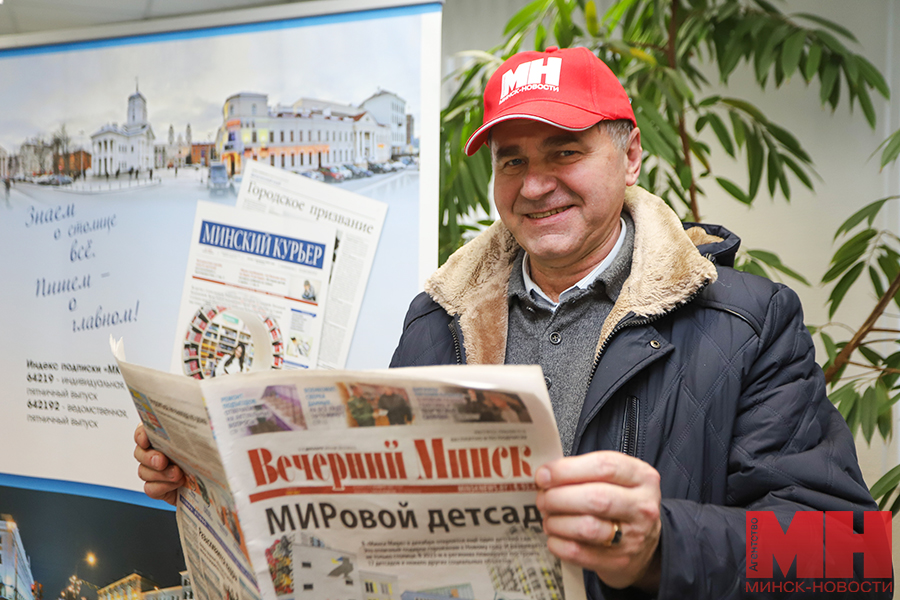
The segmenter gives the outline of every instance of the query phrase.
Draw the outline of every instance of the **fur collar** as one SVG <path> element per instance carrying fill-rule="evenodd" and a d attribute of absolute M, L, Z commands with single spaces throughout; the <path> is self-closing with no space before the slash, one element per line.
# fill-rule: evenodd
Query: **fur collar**
<path fill-rule="evenodd" d="M 721 240 L 696 227 L 686 232 L 676 214 L 659 198 L 636 186 L 626 188 L 625 205 L 635 224 L 635 244 L 630 277 L 625 282 L 617 300 L 599 335 L 598 350 L 618 322 L 631 313 L 640 316 L 660 315 L 689 300 L 703 285 L 716 281 L 716 267 L 696 250 L 696 245 Z M 461 248 L 426 281 L 425 288 L 429 295 L 452 316 L 458 317 L 464 340 L 468 364 L 502 364 L 505 358 L 508 317 L 507 287 L 513 264 L 519 247 L 512 235 L 501 222 L 497 221 L 484 232 Z"/>

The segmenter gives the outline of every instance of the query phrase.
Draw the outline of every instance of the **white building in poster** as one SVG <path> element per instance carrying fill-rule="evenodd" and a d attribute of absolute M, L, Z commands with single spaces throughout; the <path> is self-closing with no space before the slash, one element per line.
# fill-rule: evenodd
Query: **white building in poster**
<path fill-rule="evenodd" d="M 391 134 L 391 154 L 402 154 L 406 152 L 407 146 L 407 127 L 406 102 L 394 93 L 384 90 L 379 90 L 378 92 L 361 103 L 360 107 L 371 113 L 378 122 L 389 127 Z"/>
<path fill-rule="evenodd" d="M 192 137 L 190 124 L 187 124 L 186 129 L 184 134 L 179 132 L 176 137 L 174 126 L 170 124 L 168 131 L 168 137 L 167 142 L 156 144 L 154 148 L 154 162 L 155 168 L 165 168 L 182 167 L 190 162 Z"/>
<path fill-rule="evenodd" d="M 154 144 L 155 136 L 148 120 L 147 102 L 144 96 L 137 90 L 128 98 L 127 122 L 120 128 L 116 123 L 106 124 L 91 136 L 93 152 L 92 171 L 93 176 L 112 175 L 134 171 L 146 171 L 154 166 Z"/>
<path fill-rule="evenodd" d="M 302 98 L 291 105 L 269 107 L 267 94 L 243 92 L 229 97 L 223 107 L 223 125 L 219 128 L 216 139 L 216 149 L 231 175 L 241 173 L 243 160 L 256 160 L 295 172 L 300 172 L 338 165 L 389 161 L 391 156 L 391 133 L 389 128 L 379 123 L 369 112 L 357 107 L 314 99 Z"/>
<path fill-rule="evenodd" d="M 0 516 L 0 597 L 10 600 L 33 600 L 32 587 L 34 581 L 31 569 L 30 560 L 26 554 L 17 525 L 11 516 L 5 514 Z"/>
<path fill-rule="evenodd" d="M 36 138 L 31 140 L 27 140 L 20 146 L 17 161 L 18 166 L 17 171 L 14 175 L 19 177 L 34 176 L 53 172 L 53 150 L 51 146 L 39 138 Z"/>

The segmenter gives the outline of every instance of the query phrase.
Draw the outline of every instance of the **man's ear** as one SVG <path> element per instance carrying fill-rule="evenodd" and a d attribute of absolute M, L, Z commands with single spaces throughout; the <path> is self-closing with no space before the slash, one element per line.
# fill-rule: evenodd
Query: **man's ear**
<path fill-rule="evenodd" d="M 641 168 L 643 149 L 642 151 L 640 132 L 639 128 L 635 127 L 631 131 L 625 154 L 625 177 L 626 185 L 629 186 L 636 184 Z"/>

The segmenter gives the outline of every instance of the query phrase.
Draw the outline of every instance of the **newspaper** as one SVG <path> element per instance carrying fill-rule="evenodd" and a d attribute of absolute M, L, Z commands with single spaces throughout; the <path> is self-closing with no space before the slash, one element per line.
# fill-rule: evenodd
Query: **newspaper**
<path fill-rule="evenodd" d="M 197 206 L 170 370 L 198 379 L 257 370 L 315 367 L 323 341 L 324 313 L 336 230 L 331 224 L 285 223 L 283 219 L 201 201 Z"/>
<path fill-rule="evenodd" d="M 113 351 L 154 447 L 167 454 L 185 470 L 187 482 L 179 494 L 177 516 L 188 569 L 197 599 L 330 600 L 391 600 L 468 598 L 488 600 L 585 600 L 581 568 L 560 561 L 548 552 L 535 499 L 534 472 L 540 464 L 563 456 L 541 370 L 533 366 L 474 366 L 424 367 L 374 371 L 300 370 L 245 374 L 199 381 L 126 363 L 120 342 Z"/>
<path fill-rule="evenodd" d="M 336 229 L 334 261 L 324 318 L 322 345 L 317 364 L 319 368 L 343 368 L 346 363 L 354 331 L 387 212 L 387 204 L 255 161 L 247 161 L 244 166 L 243 177 L 235 206 L 241 209 L 286 216 L 318 225 L 333 224 Z"/>

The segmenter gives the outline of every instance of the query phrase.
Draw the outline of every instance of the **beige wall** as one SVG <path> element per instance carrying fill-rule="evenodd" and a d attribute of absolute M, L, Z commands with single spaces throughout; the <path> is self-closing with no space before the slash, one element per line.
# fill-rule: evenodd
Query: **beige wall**
<path fill-rule="evenodd" d="M 442 18 L 442 69 L 445 76 L 465 64 L 465 57 L 454 56 L 459 52 L 474 49 L 487 50 L 503 41 L 503 30 L 508 20 L 520 9 L 528 4 L 529 0 L 445 0 Z M 442 105 L 446 104 L 449 97 L 455 88 L 452 82 L 446 82 L 442 88 Z"/>

